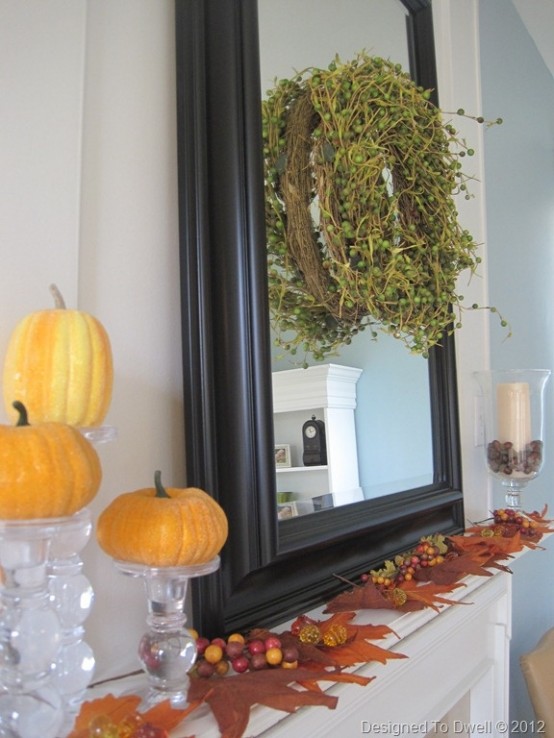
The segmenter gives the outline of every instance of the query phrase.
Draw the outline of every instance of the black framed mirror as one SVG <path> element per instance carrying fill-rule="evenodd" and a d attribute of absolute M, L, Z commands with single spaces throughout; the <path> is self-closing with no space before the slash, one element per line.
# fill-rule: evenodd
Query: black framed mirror
<path fill-rule="evenodd" d="M 434 467 L 432 484 L 310 515 L 309 527 L 299 518 L 277 522 L 276 505 L 263 188 L 257 0 L 176 0 L 176 19 L 182 327 L 187 485 L 205 488 L 218 500 L 228 514 L 230 532 L 219 572 L 193 582 L 193 625 L 207 637 L 284 621 L 324 602 L 346 586 L 335 574 L 350 580 L 432 532 L 455 533 L 463 529 L 463 516 L 454 341 L 448 337 L 429 357 L 430 395 Z M 407 29 L 412 72 L 420 85 L 436 89 L 431 3 L 427 0 L 402 0 L 408 10 Z"/>

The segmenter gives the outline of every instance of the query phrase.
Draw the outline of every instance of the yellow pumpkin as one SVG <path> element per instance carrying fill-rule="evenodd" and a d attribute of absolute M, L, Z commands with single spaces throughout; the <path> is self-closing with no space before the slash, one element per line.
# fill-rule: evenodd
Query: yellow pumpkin
<path fill-rule="evenodd" d="M 70 425 L 52 422 L 33 425 L 28 424 L 25 407 L 16 401 L 15 408 L 19 413 L 18 426 L 0 425 L 0 520 L 32 519 L 70 516 L 86 506 L 97 494 L 102 476 L 99 458 L 93 446 L 79 431 Z"/>
<path fill-rule="evenodd" d="M 115 498 L 100 515 L 96 527 L 96 534 L 100 547 L 110 556 L 118 560 L 157 567 L 194 565 L 208 562 L 218 554 L 226 541 L 228 533 L 228 523 L 225 513 L 216 501 L 203 490 L 196 488 L 163 488 L 160 471 L 155 473 L 155 486 L 124 493 Z"/>
<path fill-rule="evenodd" d="M 23 318 L 15 328 L 9 340 L 3 371 L 3 392 L 5 405 L 10 418 L 17 419 L 12 407 L 14 399 L 25 404 L 31 423 L 51 421 L 84 427 L 100 425 L 107 414 L 111 400 L 113 380 L 113 365 L 111 348 L 107 332 L 98 320 L 87 312 L 67 309 L 57 288 L 53 284 L 51 288 L 55 301 L 55 308 L 33 312 Z"/>

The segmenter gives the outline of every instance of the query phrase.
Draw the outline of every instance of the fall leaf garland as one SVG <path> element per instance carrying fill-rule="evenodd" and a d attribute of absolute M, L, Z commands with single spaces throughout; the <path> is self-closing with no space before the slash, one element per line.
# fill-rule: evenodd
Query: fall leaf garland
<path fill-rule="evenodd" d="M 363 577 L 361 582 L 328 602 L 324 611 L 331 616 L 319 622 L 301 614 L 293 623 L 290 630 L 278 635 L 284 646 L 294 644 L 299 651 L 298 669 L 275 668 L 223 677 L 202 678 L 191 673 L 188 695 L 189 705 L 186 710 L 174 710 L 167 701 L 144 713 L 138 712 L 139 696 L 117 697 L 110 695 L 84 703 L 69 738 L 93 738 L 104 726 L 115 732 L 109 734 L 133 737 L 147 726 L 155 738 L 168 738 L 170 730 L 182 722 L 203 703 L 209 705 L 223 738 L 241 738 L 248 724 L 251 708 L 257 704 L 292 713 L 302 706 L 323 706 L 334 710 L 338 699 L 321 691 L 320 682 L 345 682 L 365 686 L 375 677 L 364 677 L 343 670 L 373 661 L 385 664 L 388 660 L 406 658 L 404 654 L 379 646 L 374 642 L 395 634 L 386 626 L 362 625 L 353 622 L 357 611 L 367 609 L 394 609 L 406 612 L 458 603 L 446 596 L 462 585 L 460 581 L 466 575 L 491 576 L 491 569 L 511 570 L 502 562 L 525 548 L 537 549 L 544 534 L 552 532 L 545 508 L 542 512 L 522 513 L 524 525 L 502 510 L 495 510 L 491 519 L 471 526 L 464 535 L 446 537 L 439 535 L 422 538 L 420 545 L 440 549 L 438 565 L 420 567 L 409 580 L 397 581 L 402 561 L 411 551 L 397 558 L 394 562 L 385 562 L 383 568 Z M 246 635 L 248 639 L 268 637 L 271 633 L 263 629 L 255 629 Z M 388 574 L 386 586 L 378 583 L 380 570 Z"/>

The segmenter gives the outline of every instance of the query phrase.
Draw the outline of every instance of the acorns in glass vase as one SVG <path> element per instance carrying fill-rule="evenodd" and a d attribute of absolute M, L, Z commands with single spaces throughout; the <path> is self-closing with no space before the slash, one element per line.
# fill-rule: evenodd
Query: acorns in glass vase
<path fill-rule="evenodd" d="M 531 369 L 527 370 L 492 370 L 475 372 L 474 376 L 481 390 L 482 417 L 484 421 L 484 437 L 485 459 L 488 470 L 501 484 L 504 490 L 506 507 L 516 510 L 522 510 L 521 496 L 528 483 L 537 477 L 543 468 L 544 458 L 544 396 L 550 370 Z"/>

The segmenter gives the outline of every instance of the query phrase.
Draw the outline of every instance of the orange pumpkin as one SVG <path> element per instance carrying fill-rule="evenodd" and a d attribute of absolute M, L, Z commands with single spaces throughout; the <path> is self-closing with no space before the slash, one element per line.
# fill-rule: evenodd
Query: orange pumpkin
<path fill-rule="evenodd" d="M 86 506 L 97 494 L 101 480 L 101 465 L 95 449 L 81 433 L 70 425 L 58 423 L 28 424 L 25 407 L 16 401 L 15 408 L 20 414 L 17 426 L 0 425 L 0 519 L 32 519 L 70 516 Z"/>
<path fill-rule="evenodd" d="M 10 338 L 4 363 L 3 380 L 4 401 L 9 415 L 14 421 L 17 417 L 12 408 L 13 401 L 18 400 L 25 405 L 32 423 L 51 421 L 84 427 L 100 425 L 106 416 L 111 400 L 113 380 L 113 365 L 111 348 L 108 336 L 102 324 L 94 317 L 83 311 L 67 309 L 57 288 L 53 284 L 51 288 L 55 301 L 55 308 L 30 313 L 16 326 Z"/>
<path fill-rule="evenodd" d="M 99 517 L 96 528 L 96 535 L 100 546 L 108 555 L 118 560 L 157 567 L 197 565 L 208 562 L 218 554 L 226 541 L 228 533 L 228 523 L 225 513 L 216 501 L 200 488 L 163 488 L 160 471 L 155 473 L 155 486 L 124 493 L 113 500 Z"/>

